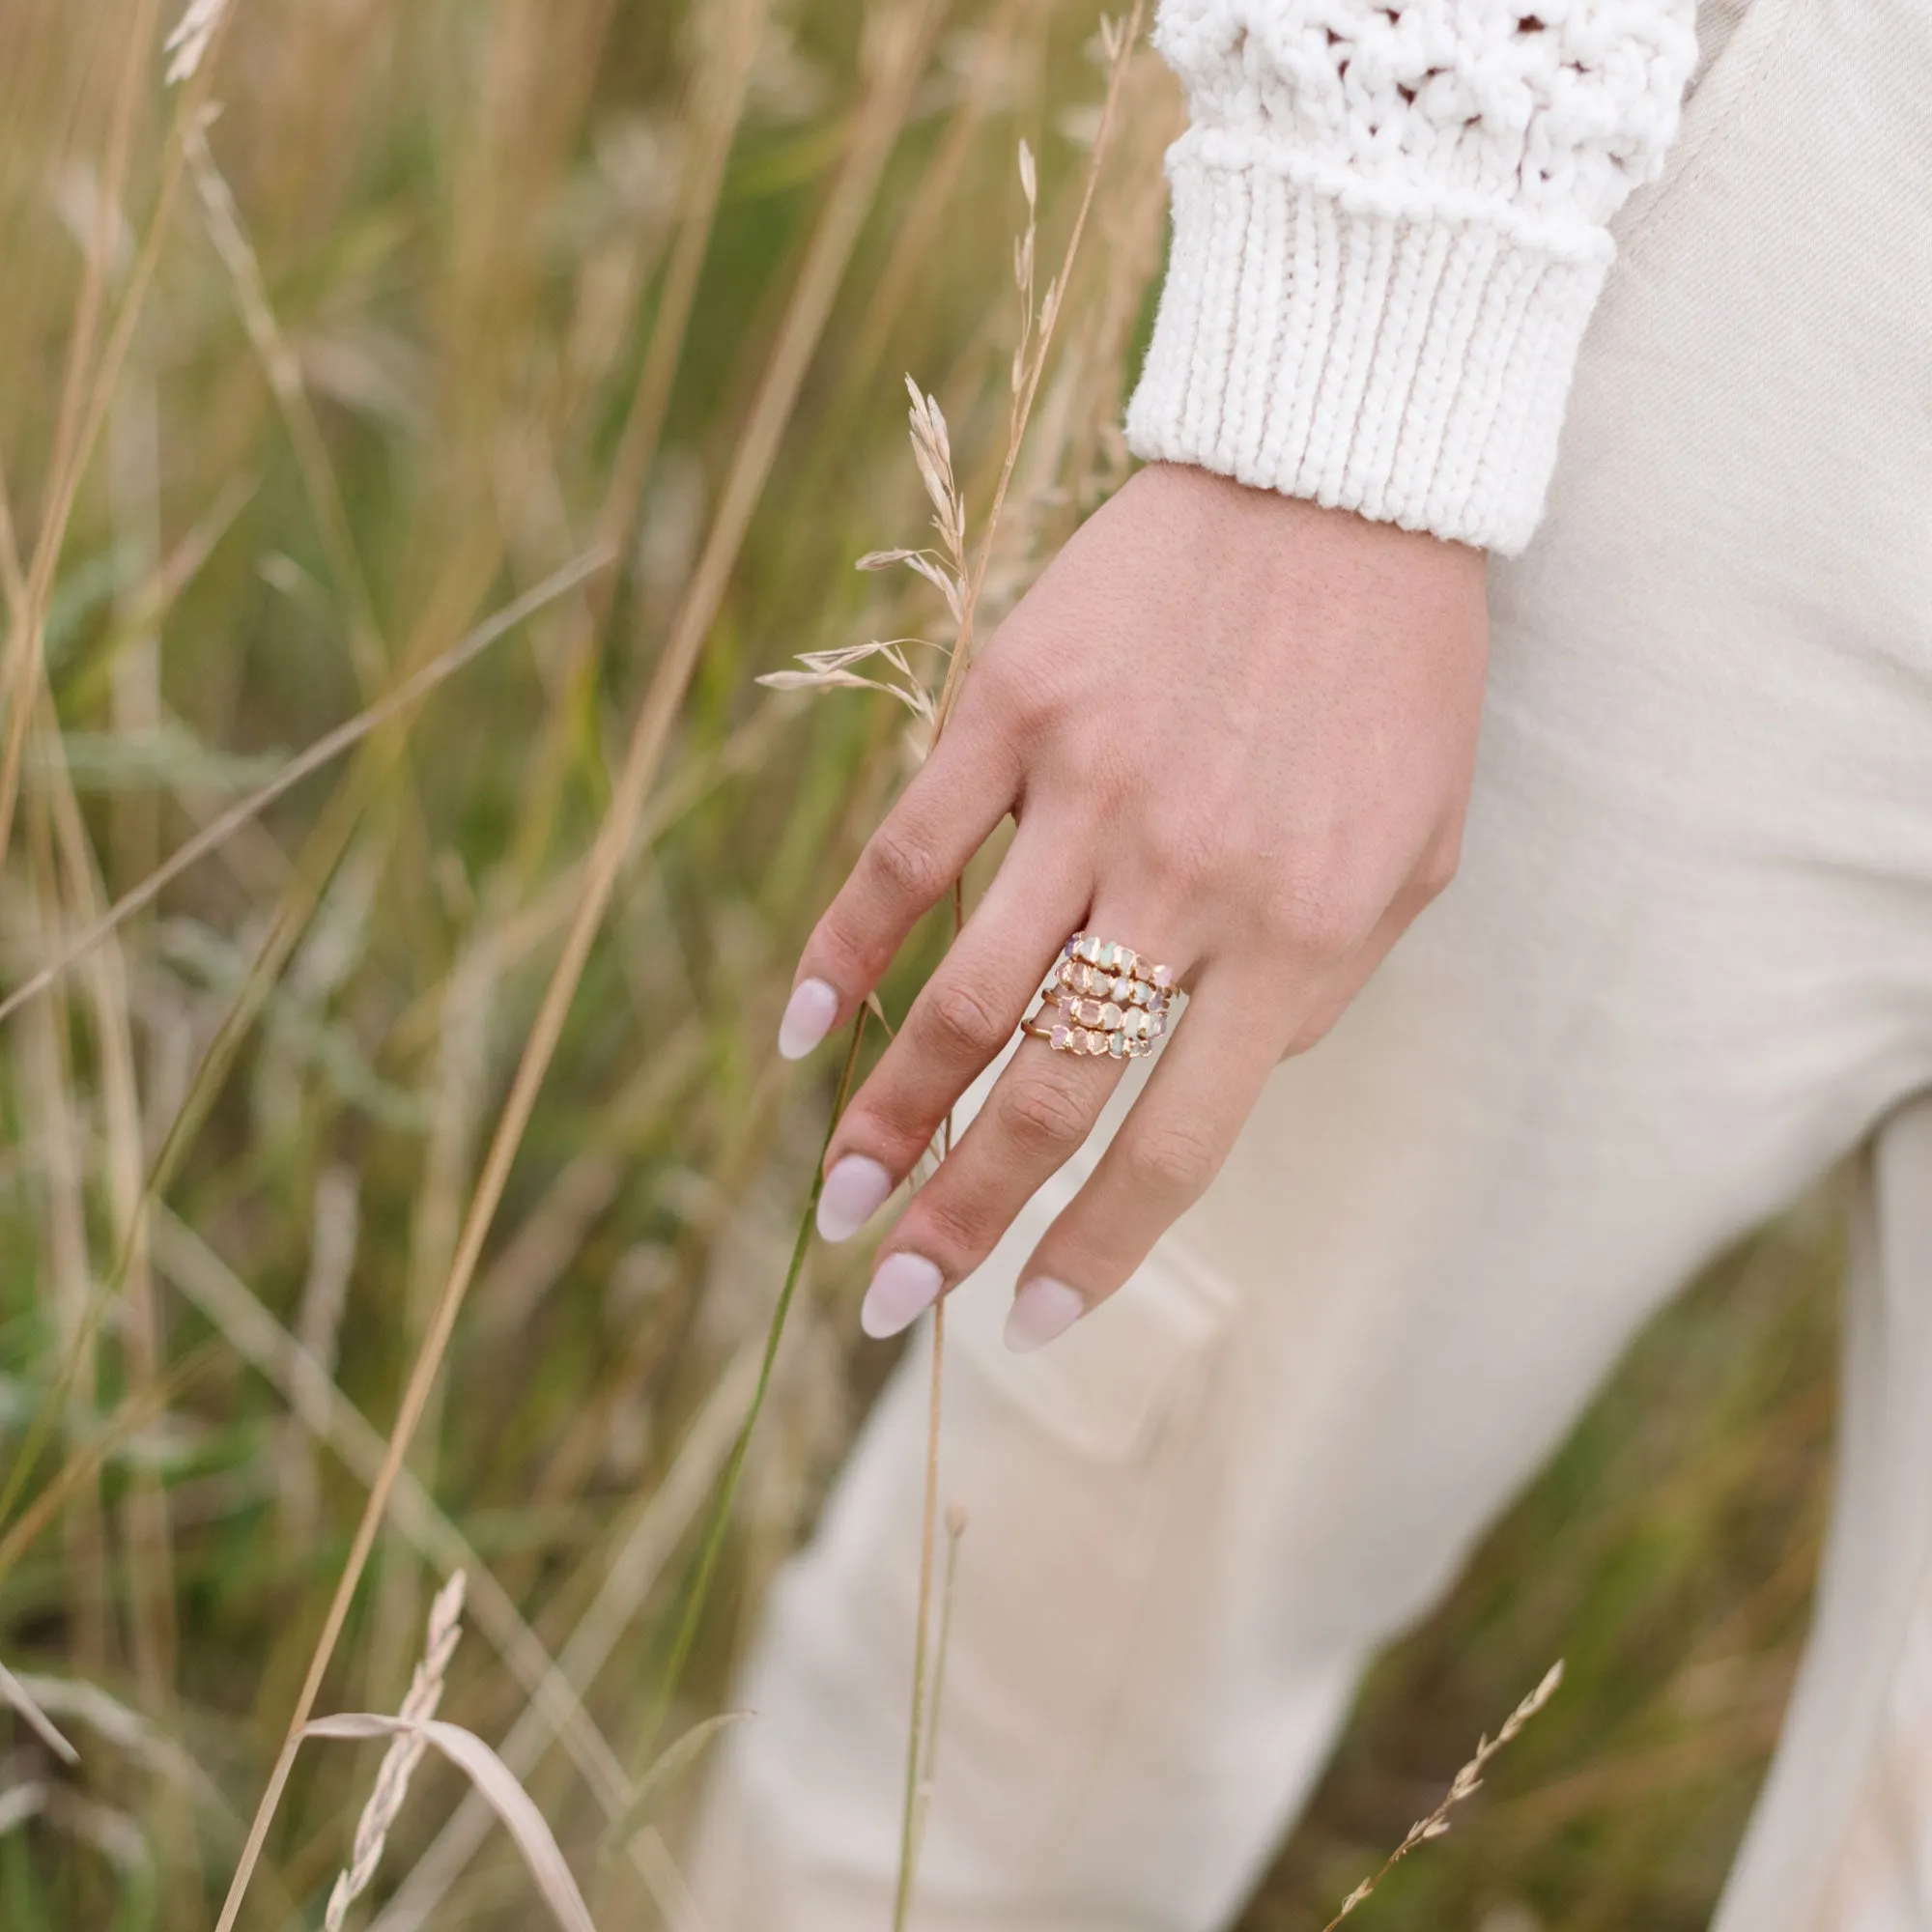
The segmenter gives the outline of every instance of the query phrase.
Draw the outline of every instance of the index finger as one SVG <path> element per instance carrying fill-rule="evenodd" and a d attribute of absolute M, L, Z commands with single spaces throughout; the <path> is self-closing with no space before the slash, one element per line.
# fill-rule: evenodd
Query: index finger
<path fill-rule="evenodd" d="M 1017 796 L 1017 768 L 996 733 L 956 724 L 943 735 L 929 758 L 870 838 L 844 884 L 806 943 L 780 1032 L 780 1050 L 789 1060 L 806 1055 L 872 990 L 919 918 L 937 904 L 1012 806 Z"/>

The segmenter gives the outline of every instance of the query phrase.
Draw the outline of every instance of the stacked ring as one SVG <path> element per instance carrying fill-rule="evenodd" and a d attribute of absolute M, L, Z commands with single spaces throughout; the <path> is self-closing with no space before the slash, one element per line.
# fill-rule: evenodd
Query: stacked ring
<path fill-rule="evenodd" d="M 1055 1050 L 1133 1060 L 1151 1053 L 1172 1023 L 1173 974 L 1168 967 L 1157 965 L 1124 946 L 1077 932 L 1066 944 L 1040 989 L 1039 1003 L 1022 1024 L 1023 1033 L 1047 1040 Z"/>

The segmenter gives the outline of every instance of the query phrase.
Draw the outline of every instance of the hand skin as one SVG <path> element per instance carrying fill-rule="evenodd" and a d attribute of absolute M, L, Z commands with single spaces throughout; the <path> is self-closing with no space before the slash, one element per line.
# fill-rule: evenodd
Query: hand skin
<path fill-rule="evenodd" d="M 1007 1334 L 1014 1349 L 1040 1347 L 1121 1286 L 1216 1173 L 1277 1060 L 1319 1040 L 1418 911 L 1452 878 L 1471 777 L 1488 639 L 1483 553 L 1176 465 L 1142 470 L 1079 530 L 974 662 L 937 749 L 877 831 L 805 948 L 780 1043 L 794 1058 L 851 1016 L 921 916 L 945 897 L 972 856 L 1009 812 L 1017 829 L 994 881 L 840 1122 L 828 1151 L 820 1231 L 834 1240 L 855 1233 L 912 1168 L 961 1094 L 1008 1042 L 1069 933 L 1082 928 L 1171 965 L 1190 997 L 1127 1120 L 1023 1269 Z M 1028 1040 L 882 1246 L 862 1320 L 870 1334 L 894 1334 L 984 1260 L 1031 1196 L 1087 1138 L 1122 1066 Z"/>

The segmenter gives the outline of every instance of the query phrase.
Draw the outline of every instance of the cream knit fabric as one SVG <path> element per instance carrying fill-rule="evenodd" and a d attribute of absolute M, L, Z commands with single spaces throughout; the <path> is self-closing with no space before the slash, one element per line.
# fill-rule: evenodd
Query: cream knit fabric
<path fill-rule="evenodd" d="M 1514 555 L 1527 542 L 1540 515 L 1577 350 L 1614 249 L 1605 224 L 1634 188 L 1658 174 L 1696 54 L 1692 0 L 1162 0 L 1154 43 L 1187 87 L 1193 125 L 1169 153 L 1175 237 L 1154 336 L 1127 419 L 1128 443 L 1143 458 L 1193 463 L 1245 481 Z"/>

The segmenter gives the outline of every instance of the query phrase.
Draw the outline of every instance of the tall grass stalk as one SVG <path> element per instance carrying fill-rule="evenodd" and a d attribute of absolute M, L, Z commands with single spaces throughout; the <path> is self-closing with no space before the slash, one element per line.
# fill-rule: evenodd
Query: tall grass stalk
<path fill-rule="evenodd" d="M 1493 1740 L 1482 1736 L 1474 1754 L 1459 1771 L 1441 1801 L 1410 1829 L 1379 1867 L 1350 1893 L 1322 1932 L 1333 1932 L 1374 1892 L 1399 1862 L 1424 1843 L 1448 1833 L 1453 1810 L 1482 1788 L 1484 1771 L 1492 1757 L 1513 1740 L 1548 1703 L 1563 1680 L 1564 1666 L 1560 1659 L 1512 1712 Z"/>
<path fill-rule="evenodd" d="M 906 111 L 939 11 L 938 0 L 915 0 L 889 14 L 888 48 L 856 127 L 850 155 L 800 273 L 794 297 L 704 552 L 633 727 L 617 785 L 586 866 L 585 891 L 529 1036 L 466 1219 L 454 1261 L 412 1370 L 385 1459 L 368 1500 L 290 1720 L 291 1737 L 307 1721 L 371 1548 L 388 1494 L 433 1385 L 543 1078 L 681 700 L 708 632 L 884 161 Z M 270 1806 L 264 1799 L 215 1929 L 231 1932 L 248 1876 L 266 1836 Z"/>
<path fill-rule="evenodd" d="M 933 743 L 945 729 L 973 651 L 975 616 L 1007 498 L 1109 143 L 1122 85 L 1142 26 L 1142 0 L 1137 0 L 1124 27 L 1106 15 L 1101 22 L 1102 43 L 1109 65 L 1107 91 L 1078 210 L 1057 277 L 1048 285 L 1037 325 L 1033 283 L 1037 196 L 1036 163 L 1024 142 L 1018 152 L 1028 217 L 1015 259 L 1022 308 L 1021 336 L 1012 361 L 1011 402 L 1006 449 L 975 566 L 967 572 L 965 521 L 936 404 L 925 412 L 939 433 L 922 438 L 920 400 L 915 390 L 915 444 L 952 565 L 956 622 L 944 683 L 933 706 Z M 937 1722 L 937 1709 L 927 1711 L 927 1659 L 938 1500 L 945 1321 L 944 1298 L 932 1313 L 928 1406 L 913 1669 L 894 1932 L 904 1932 L 911 1912 L 923 1815 L 922 1766 L 928 1754 L 924 1733 Z M 957 881 L 952 896 L 954 938 L 964 925 L 963 881 Z M 951 1113 L 943 1128 L 944 1151 L 952 1150 Z M 934 487 L 935 471 L 943 476 L 944 490 Z"/>
<path fill-rule="evenodd" d="M 764 1406 L 790 1308 L 810 1242 L 823 1182 L 823 1173 L 816 1168 L 799 1222 L 788 1265 L 771 1318 L 755 1385 L 705 1530 L 659 1687 L 642 1730 L 642 1749 L 647 1755 L 655 1750 L 697 1638 L 752 1439 Z M 826 1129 L 823 1151 L 828 1149 L 850 1090 L 869 1012 L 863 1003 L 854 1020 L 850 1041 Z"/>

